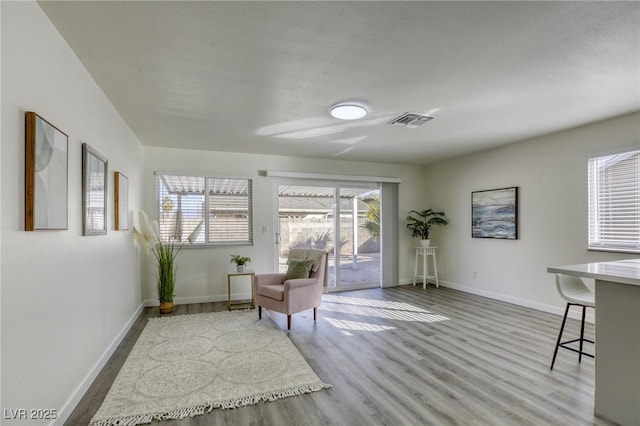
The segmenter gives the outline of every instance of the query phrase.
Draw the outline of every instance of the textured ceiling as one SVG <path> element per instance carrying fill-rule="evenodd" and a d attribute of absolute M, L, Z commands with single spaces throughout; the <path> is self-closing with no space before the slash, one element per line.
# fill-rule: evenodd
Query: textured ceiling
<path fill-rule="evenodd" d="M 40 2 L 43 9 L 144 145 L 411 164 L 426 164 L 640 110 L 640 2 L 127 2 L 55 2 Z M 364 119 L 351 122 L 337 121 L 327 113 L 331 104 L 351 99 L 367 104 L 371 113 Z M 431 114 L 435 119 L 416 129 L 389 126 L 384 123 L 407 111 Z"/>

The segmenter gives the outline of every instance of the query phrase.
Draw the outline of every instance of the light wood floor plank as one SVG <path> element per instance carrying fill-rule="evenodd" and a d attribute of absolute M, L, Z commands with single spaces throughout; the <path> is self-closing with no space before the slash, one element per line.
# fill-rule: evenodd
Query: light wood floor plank
<path fill-rule="evenodd" d="M 560 350 L 553 372 L 548 369 L 561 320 L 558 316 L 445 288 L 402 286 L 397 288 L 354 291 L 326 295 L 315 324 L 310 311 L 296 314 L 288 336 L 322 380 L 333 385 L 330 390 L 234 409 L 213 411 L 206 415 L 178 421 L 153 422 L 163 426 L 228 425 L 548 425 L 609 425 L 607 421 L 593 416 L 594 361 L 588 357 L 578 364 L 577 354 Z M 144 312 L 68 420 L 67 425 L 86 425 L 98 408 L 148 319 L 157 315 L 157 308 L 147 308 Z M 178 305 L 173 315 L 226 310 L 226 303 Z M 262 311 L 285 331 L 287 317 L 274 312 Z M 568 319 L 565 337 L 578 335 L 579 323 Z M 587 326 L 588 338 L 593 338 L 593 326 Z"/>

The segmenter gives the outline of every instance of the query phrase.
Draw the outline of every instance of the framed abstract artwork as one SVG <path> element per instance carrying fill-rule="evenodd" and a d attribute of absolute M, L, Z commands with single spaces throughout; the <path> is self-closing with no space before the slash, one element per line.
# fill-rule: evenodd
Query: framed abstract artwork
<path fill-rule="evenodd" d="M 60 130 L 34 112 L 25 112 L 25 231 L 46 230 L 68 230 L 68 136 Z"/>
<path fill-rule="evenodd" d="M 108 161 L 96 151 L 87 144 L 83 142 L 82 147 L 83 162 L 82 165 L 82 180 L 83 194 L 82 198 L 83 214 L 83 235 L 87 236 L 94 235 L 103 235 L 107 233 L 107 179 Z"/>
<path fill-rule="evenodd" d="M 505 188 L 490 190 L 472 192 L 472 238 L 478 238 L 508 239 L 513 240 L 518 239 L 518 187 Z"/>
<path fill-rule="evenodd" d="M 128 178 L 119 172 L 114 172 L 114 230 L 129 230 L 128 215 Z"/>

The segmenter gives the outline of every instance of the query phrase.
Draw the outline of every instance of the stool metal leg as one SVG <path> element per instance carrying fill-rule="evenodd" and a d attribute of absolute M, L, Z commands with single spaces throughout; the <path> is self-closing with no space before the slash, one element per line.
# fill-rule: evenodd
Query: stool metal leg
<path fill-rule="evenodd" d="M 579 352 L 579 362 L 581 362 L 581 360 L 583 353 L 584 332 L 585 325 L 586 307 L 587 306 L 582 306 L 582 310 L 581 327 L 580 333 Z"/>
<path fill-rule="evenodd" d="M 550 369 L 552 371 L 559 347 L 575 352 L 579 354 L 579 362 L 581 362 L 582 356 L 595 357 L 592 353 L 583 352 L 584 344 L 585 341 L 594 344 L 593 340 L 586 339 L 584 336 L 586 310 L 587 306 L 574 303 L 567 303 L 560 331 L 554 352 Z M 569 340 L 562 342 L 562 337 L 569 309 L 573 305 L 582 307 L 582 314 L 580 330 L 580 338 Z M 579 350 L 569 346 L 568 345 L 579 342 Z"/>
<path fill-rule="evenodd" d="M 551 365 L 550 370 L 553 370 L 553 368 L 561 341 L 562 336 L 566 321 L 569 310 L 571 304 L 567 303 L 562 323 L 558 337 L 553 356 Z"/>

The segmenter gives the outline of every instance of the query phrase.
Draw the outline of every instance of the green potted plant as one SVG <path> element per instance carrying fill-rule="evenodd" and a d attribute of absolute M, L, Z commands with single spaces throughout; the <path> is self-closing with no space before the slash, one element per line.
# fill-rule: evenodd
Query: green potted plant
<path fill-rule="evenodd" d="M 145 212 L 140 210 L 139 215 L 139 220 L 140 230 L 133 226 L 133 233 L 135 241 L 139 244 L 142 249 L 147 252 L 151 251 L 156 259 L 158 266 L 156 285 L 157 292 L 160 305 L 160 314 L 171 313 L 174 307 L 173 301 L 176 276 L 175 260 L 179 252 L 183 248 L 184 244 L 181 240 L 179 230 L 181 223 L 179 216 L 176 217 L 176 229 L 165 243 L 162 241 L 157 221 L 150 222 Z M 196 240 L 202 228 L 202 222 L 201 222 L 188 237 L 187 240 L 191 245 Z"/>
<path fill-rule="evenodd" d="M 444 212 L 438 212 L 428 209 L 420 212 L 415 210 L 411 210 L 406 218 L 407 222 L 407 228 L 411 230 L 413 237 L 421 238 L 421 245 L 427 248 L 430 244 L 430 240 L 429 238 L 431 227 L 436 225 L 441 226 L 445 225 L 449 222 L 444 218 L 445 214 Z"/>
<path fill-rule="evenodd" d="M 231 255 L 231 260 L 229 261 L 235 264 L 238 272 L 243 272 L 246 264 L 251 262 L 251 258 L 246 256 L 236 255 Z"/>

